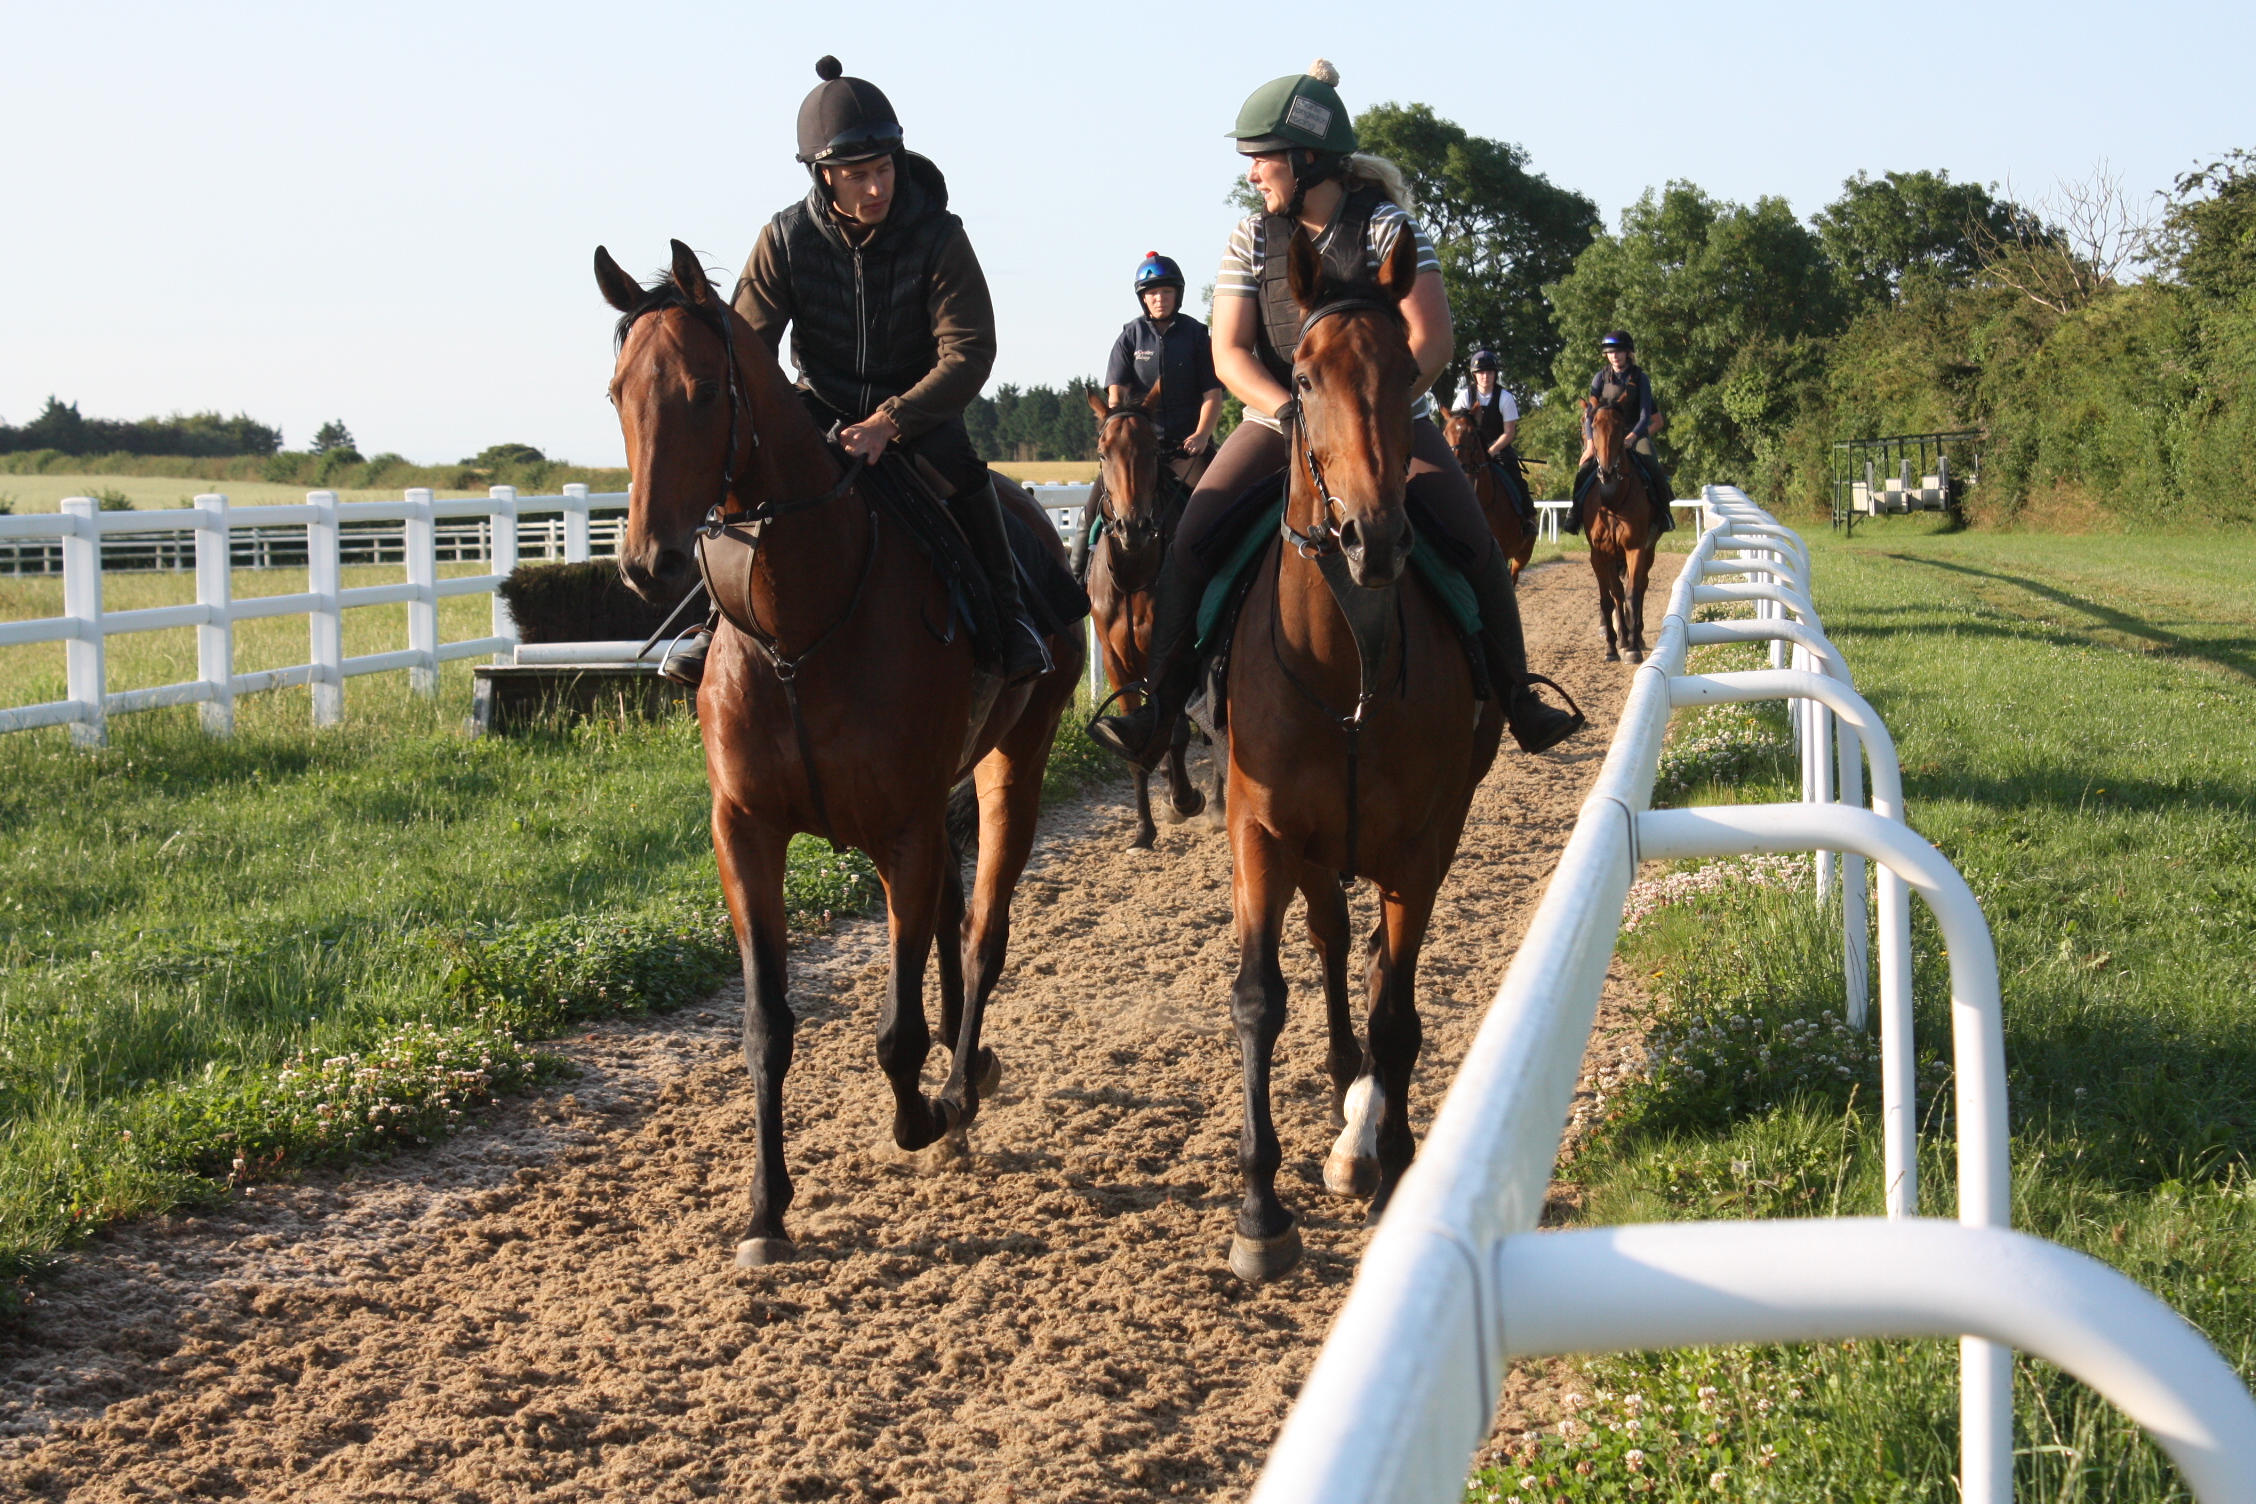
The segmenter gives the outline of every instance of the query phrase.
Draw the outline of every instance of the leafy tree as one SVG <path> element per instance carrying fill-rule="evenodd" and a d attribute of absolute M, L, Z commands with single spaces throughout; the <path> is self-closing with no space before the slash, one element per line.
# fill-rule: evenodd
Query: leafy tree
<path fill-rule="evenodd" d="M 1079 460 L 1095 458 L 1096 422 L 1085 397 L 1097 384 L 1085 377 L 1070 380 L 1061 391 L 1044 385 L 1022 388 L 1005 382 L 991 396 L 976 397 L 965 413 L 966 426 L 977 452 L 1000 461 Z"/>
<path fill-rule="evenodd" d="M 333 450 L 353 451 L 357 457 L 357 447 L 353 437 L 342 420 L 338 419 L 323 424 L 317 431 L 312 441 L 311 452 L 324 456 Z"/>
<path fill-rule="evenodd" d="M 525 465 L 546 463 L 547 458 L 543 452 L 534 446 L 517 443 L 503 443 L 490 446 L 475 456 L 465 458 L 460 463 L 465 466 L 489 470 L 511 465 Z"/>
<path fill-rule="evenodd" d="M 1796 220 L 1785 200 L 1766 196 L 1748 207 L 1716 199 L 1680 180 L 1623 211 L 1619 235 L 1599 235 L 1577 259 L 1572 273 L 1547 287 L 1566 346 L 1552 365 L 1556 384 L 1537 432 L 1549 457 L 1571 464 L 1581 444 L 1576 408 L 1599 362 L 1598 339 L 1610 328 L 1629 329 L 1668 421 L 1665 442 L 1681 485 L 1729 480 L 1752 485 L 1755 465 L 1774 445 L 1821 374 L 1826 339 L 1847 323 L 1846 299 L 1818 237 Z"/>
<path fill-rule="evenodd" d="M 1413 212 L 1436 246 L 1450 291 L 1457 354 L 1452 368 L 1462 380 L 1472 351 L 1485 343 L 1499 355 L 1504 384 L 1526 398 L 1541 389 L 1562 345 L 1544 286 L 1567 275 L 1602 223 L 1593 201 L 1528 169 L 1528 155 L 1520 145 L 1472 135 L 1423 104 L 1389 103 L 1370 108 L 1356 118 L 1363 150 L 1389 159 L 1402 169 L 1416 201 Z"/>
<path fill-rule="evenodd" d="M 1888 172 L 1875 180 L 1861 170 L 1843 183 L 1843 195 L 1811 218 L 1825 249 L 1861 302 L 1892 300 L 1906 275 L 1925 274 L 1953 287 L 1970 284 L 1983 266 L 1982 245 L 2011 239 L 2016 225 L 2011 206 L 1977 183 L 1952 183 L 1946 171 Z"/>
<path fill-rule="evenodd" d="M 0 425 L 0 452 L 49 449 L 76 456 L 116 453 L 209 457 L 273 454 L 280 446 L 281 432 L 241 414 L 228 419 L 215 412 L 129 422 L 82 417 L 76 403 L 64 404 L 51 395 L 40 415 L 21 429 Z"/>
<path fill-rule="evenodd" d="M 2237 298 L 2256 289 L 2256 151 L 2242 147 L 2216 162 L 2177 177 L 2154 249 L 2161 264 L 2192 290 L 2221 299 Z"/>

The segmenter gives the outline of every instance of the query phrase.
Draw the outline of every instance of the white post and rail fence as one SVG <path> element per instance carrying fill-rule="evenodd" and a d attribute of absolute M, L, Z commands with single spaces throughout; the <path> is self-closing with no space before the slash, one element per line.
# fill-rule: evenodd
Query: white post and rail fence
<path fill-rule="evenodd" d="M 1906 825 L 1894 748 L 1812 609 L 1808 554 L 1798 538 L 1733 488 L 1708 488 L 1705 529 L 1674 586 L 1655 650 L 1637 672 L 1610 752 L 1527 934 L 1415 1160 L 1363 1256 L 1353 1287 L 1266 1463 L 1254 1504 L 1455 1504 L 1490 1426 L 1511 1358 L 1743 1343 L 1956 1336 L 1961 1340 L 1961 1498 L 1969 1504 L 2008 1504 L 2013 1476 L 2012 1350 L 2039 1355 L 2088 1384 L 2148 1430 L 2203 1504 L 2256 1504 L 2256 1404 L 2226 1361 L 2165 1303 L 2102 1262 L 2009 1229 L 2008 1139 L 1999 983 L 1988 926 L 1969 888 L 1940 852 Z M 1536 1230 L 1627 896 L 1644 859 L 1819 851 L 1821 903 L 1841 885 L 1849 1018 L 1863 1022 L 1867 947 L 1863 861 L 1877 862 L 1886 1216 Z M 1686 705 L 1789 699 L 1803 754 L 1801 802 L 1653 811 L 1650 800 L 1671 712 Z M 1958 1177 L 1956 1220 L 1919 1216 L 1912 1070 L 1909 893 L 1933 911 L 1948 951 Z M 1686 654 L 1697 643 L 1769 641 L 1771 670 L 1691 675 Z M 1710 601 L 1754 601 L 1755 621 L 1696 623 L 1697 606 Z"/>
<path fill-rule="evenodd" d="M 197 496 L 192 507 L 154 511 L 104 511 L 89 497 L 67 498 L 54 514 L 0 515 L 0 575 L 61 577 L 64 610 L 57 616 L 0 622 L 0 648 L 59 642 L 65 653 L 64 699 L 0 708 L 0 733 L 66 725 L 78 745 L 102 746 L 111 716 L 194 703 L 206 731 L 229 734 L 237 697 L 267 690 L 308 685 L 316 724 L 341 722 L 347 678 L 403 670 L 421 693 L 435 692 L 441 663 L 488 656 L 499 662 L 594 665 L 631 659 L 641 643 L 591 642 L 520 646 L 515 625 L 494 588 L 523 560 L 556 558 L 576 562 L 615 553 L 629 497 L 570 485 L 560 495 L 519 497 L 513 487 L 495 486 L 485 498 L 436 500 L 428 489 L 411 489 L 399 501 L 341 502 L 333 491 L 311 491 L 302 505 L 235 507 L 220 493 Z M 120 691 L 109 689 L 105 643 L 115 636 L 185 627 L 197 631 L 197 675 L 178 683 Z M 300 615 L 309 623 L 306 662 L 249 673 L 235 672 L 233 627 L 238 621 Z M 194 603 L 124 611 L 105 610 L 103 581 L 108 573 L 192 570 L 197 584 Z M 406 641 L 396 650 L 344 657 L 344 611 L 382 605 L 407 606 Z M 442 643 L 438 630 L 441 599 L 493 595 L 490 630 L 481 637 Z M 304 568 L 308 588 L 293 594 L 236 598 L 231 585 L 235 569 Z M 1087 487 L 1036 487 L 1033 492 L 1063 533 L 1078 515 Z M 400 565 L 401 582 L 343 588 L 343 569 L 352 565 Z M 486 564 L 481 574 L 441 579 L 440 564 Z"/>

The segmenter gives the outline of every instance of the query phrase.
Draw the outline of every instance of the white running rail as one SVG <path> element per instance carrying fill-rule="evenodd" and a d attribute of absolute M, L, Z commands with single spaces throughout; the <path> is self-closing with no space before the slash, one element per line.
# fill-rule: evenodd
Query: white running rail
<path fill-rule="evenodd" d="M 2224 1361 L 2168 1307 L 2107 1265 L 2008 1230 L 2007 1132 L 1997 969 L 1987 926 L 1970 891 L 1940 852 L 1903 825 L 1900 780 L 1885 729 L 1854 691 L 1810 604 L 1808 555 L 1798 539 L 1732 487 L 1707 488 L 1705 530 L 1675 585 L 1652 655 L 1636 674 L 1612 747 L 1528 933 L 1414 1163 L 1365 1253 L 1352 1291 L 1268 1459 L 1254 1504 L 1456 1504 L 1513 1357 L 1735 1343 L 1956 1335 L 1961 1338 L 1961 1497 L 1969 1504 L 2006 1504 L 2012 1489 L 2011 1349 L 2019 1347 L 2061 1365 L 2123 1409 L 2165 1448 L 2203 1504 L 2256 1504 L 2256 1404 Z M 1880 864 L 1881 1018 L 1889 1218 L 1669 1224 L 1543 1233 L 1536 1228 L 1627 895 L 1642 859 L 1821 849 Z M 1805 803 L 1651 811 L 1648 806 L 1671 710 L 1678 705 L 1792 696 L 1802 738 Z M 1915 1216 L 1907 893 L 1915 889 L 1936 915 L 1949 951 L 1960 1191 L 1957 1224 Z M 1695 642 L 1770 640 L 1772 671 L 1689 676 L 1685 656 Z M 1756 621 L 1694 624 L 1697 603 L 1752 598 Z M 1851 907 L 1849 1009 L 1861 1015 L 1862 903 Z M 1860 754 L 1872 760 L 1873 808 L 1862 809 Z M 1836 869 L 1861 901 L 1862 870 Z M 1738 587 L 1702 583 L 1728 573 L 1749 577 Z"/>
<path fill-rule="evenodd" d="M 334 724 L 343 718 L 343 681 L 352 676 L 405 669 L 418 692 L 435 692 L 440 663 L 515 650 L 518 636 L 504 603 L 494 595 L 489 635 L 448 644 L 439 640 L 438 601 L 449 597 L 492 593 L 521 558 L 516 527 L 520 512 L 563 513 L 564 557 L 574 562 L 590 558 L 590 510 L 624 508 L 625 494 L 590 494 L 584 485 L 571 485 L 560 496 L 519 498 L 513 487 L 497 486 L 483 499 L 435 501 L 428 489 L 412 489 L 398 502 L 342 503 L 329 491 L 312 491 L 303 505 L 232 508 L 224 494 L 199 495 L 188 510 L 102 512 L 91 497 L 67 498 L 58 513 L 0 517 L 0 543 L 29 539 L 60 541 L 65 613 L 57 617 L 0 622 L 0 647 L 60 641 L 65 648 L 66 692 L 64 700 L 0 709 L 0 733 L 66 724 L 79 745 L 103 746 L 110 715 L 195 703 L 206 731 L 229 735 L 236 696 L 289 686 L 310 685 L 315 723 Z M 103 540 L 140 534 L 175 534 L 192 531 L 198 597 L 193 604 L 118 612 L 103 609 Z M 105 643 L 111 636 L 189 626 L 198 631 L 198 674 L 194 680 L 122 692 L 108 690 Z M 303 528 L 308 589 L 302 593 L 235 599 L 232 594 L 233 536 L 240 529 Z M 293 666 L 245 674 L 234 672 L 233 627 L 239 620 L 299 614 L 308 619 L 308 661 Z M 404 583 L 342 588 L 345 523 L 401 524 Z M 342 651 L 342 612 L 385 603 L 407 605 L 407 642 L 400 650 L 345 658 Z M 440 580 L 437 524 L 444 519 L 476 518 L 484 522 L 486 574 Z"/>

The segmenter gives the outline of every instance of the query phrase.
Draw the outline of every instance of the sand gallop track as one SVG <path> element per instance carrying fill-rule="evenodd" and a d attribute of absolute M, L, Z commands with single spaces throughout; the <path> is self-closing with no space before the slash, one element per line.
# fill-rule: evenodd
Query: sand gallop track
<path fill-rule="evenodd" d="M 787 1097 L 799 1262 L 754 1272 L 732 1267 L 752 1166 L 753 1113 L 733 1044 L 739 996 L 564 1042 L 583 1075 L 433 1150 L 342 1178 L 260 1188 L 224 1211 L 124 1227 L 93 1246 L 46 1295 L 29 1333 L 0 1344 L 0 1496 L 66 1499 L 457 1500 L 1112 1500 L 1243 1495 L 1344 1295 L 1365 1237 L 1361 1206 L 1322 1193 L 1327 1104 L 1319 984 L 1297 921 L 1288 932 L 1295 1011 L 1279 1048 L 1277 1112 L 1288 1156 L 1280 1188 L 1304 1215 L 1307 1263 L 1270 1287 L 1245 1289 L 1223 1266 L 1235 1200 L 1239 1073 L 1226 1007 L 1232 957 L 1226 839 L 1201 827 L 1164 829 L 1156 854 L 1125 853 L 1131 811 L 1114 791 L 1054 814 L 1021 894 L 1011 968 L 989 1017 L 1007 1079 L 953 1163 L 897 1154 L 871 1038 L 884 973 L 881 922 L 855 922 L 794 952 L 792 991 L 802 1022 Z M 1577 561 L 1533 573 L 1522 590 L 1537 665 L 1576 692 L 1595 723 L 1567 752 L 1536 759 L 1505 751 L 1477 801 L 1422 967 L 1426 1041 L 1413 1108 L 1421 1131 L 1470 1039 L 1602 757 L 1631 670 L 1598 661 L 1590 575 Z"/>

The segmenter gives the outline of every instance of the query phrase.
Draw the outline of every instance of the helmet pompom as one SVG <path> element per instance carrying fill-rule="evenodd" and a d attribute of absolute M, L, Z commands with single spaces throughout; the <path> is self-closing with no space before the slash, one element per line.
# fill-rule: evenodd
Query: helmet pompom
<path fill-rule="evenodd" d="M 1319 57 L 1313 61 L 1306 71 L 1308 75 L 1326 85 L 1336 87 L 1339 82 L 1340 76 L 1337 69 L 1326 59 Z"/>
<path fill-rule="evenodd" d="M 843 67 L 839 59 L 831 55 L 825 55 L 816 62 L 815 68 L 818 78 L 825 82 L 835 80 L 842 76 Z"/>

